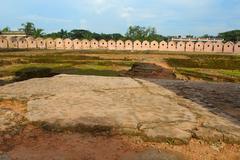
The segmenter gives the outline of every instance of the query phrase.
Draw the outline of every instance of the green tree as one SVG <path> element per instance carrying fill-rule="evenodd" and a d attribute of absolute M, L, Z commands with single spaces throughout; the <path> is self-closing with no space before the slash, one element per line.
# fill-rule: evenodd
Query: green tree
<path fill-rule="evenodd" d="M 124 37 L 124 36 L 118 33 L 108 34 L 101 33 L 101 34 L 96 33 L 92 33 L 92 37 L 97 40 L 105 39 L 106 40 L 118 40 L 122 39 L 123 41 Z"/>
<path fill-rule="evenodd" d="M 136 39 L 140 40 L 144 40 L 145 34 L 145 27 L 135 26 L 130 26 L 128 29 L 128 30 L 125 36 L 129 39 L 134 40 L 138 40 Z"/>
<path fill-rule="evenodd" d="M 214 36 L 206 34 L 202 35 L 204 36 L 200 36 L 200 38 L 216 38 Z"/>
<path fill-rule="evenodd" d="M 8 27 L 4 27 L 2 30 L 2 32 L 9 32 L 10 30 L 10 28 Z"/>
<path fill-rule="evenodd" d="M 112 39 L 112 35 L 111 34 L 107 34 L 101 33 L 100 35 L 101 39 L 103 39 L 107 40 L 107 41 Z"/>
<path fill-rule="evenodd" d="M 167 41 L 169 39 L 166 37 L 158 34 L 154 34 L 149 36 L 148 36 L 146 40 L 150 41 L 154 41 L 155 40 L 159 42 L 165 40 L 163 41 Z"/>
<path fill-rule="evenodd" d="M 222 32 L 224 33 L 219 33 L 218 36 L 219 38 L 223 38 L 225 41 L 230 41 L 235 42 L 240 41 L 240 30 L 231 30 L 233 31 Z"/>
<path fill-rule="evenodd" d="M 44 33 L 42 32 L 45 30 L 38 28 L 34 28 L 33 35 L 32 36 L 36 38 L 39 37 L 43 37 Z"/>
<path fill-rule="evenodd" d="M 27 34 L 26 35 L 32 36 L 34 32 L 35 28 L 34 23 L 30 22 L 25 22 L 27 23 L 23 23 L 21 26 L 23 27 L 19 29 L 21 30 L 19 31 L 23 31 Z"/>
<path fill-rule="evenodd" d="M 194 38 L 194 36 L 192 35 L 186 35 L 186 38 Z"/>
<path fill-rule="evenodd" d="M 127 39 L 136 40 L 141 40 L 139 41 L 148 40 L 150 41 L 155 40 L 159 41 L 164 40 L 167 38 L 161 35 L 157 34 L 157 32 L 156 28 L 152 27 L 147 27 L 149 28 L 138 26 L 130 26 L 128 29 L 128 30 L 125 36 L 126 36 Z"/>
<path fill-rule="evenodd" d="M 111 34 L 111 39 L 116 40 L 114 41 L 119 40 L 125 40 L 125 38 L 122 34 L 118 33 L 113 33 L 115 34 Z"/>
<path fill-rule="evenodd" d="M 58 32 L 60 36 L 60 38 L 63 38 L 64 39 L 69 37 L 69 34 L 67 30 L 61 29 L 60 32 Z"/>
<path fill-rule="evenodd" d="M 92 32 L 91 32 L 87 30 L 77 29 L 72 30 L 69 34 L 69 38 L 70 37 L 73 39 L 86 39 L 90 40 L 90 39 L 94 38 Z"/>
<path fill-rule="evenodd" d="M 47 38 L 54 38 L 52 39 L 60 38 L 65 39 L 66 38 L 70 38 L 70 33 L 66 30 L 62 29 L 58 32 L 54 32 L 46 34 L 44 34 L 44 37 Z"/>
<path fill-rule="evenodd" d="M 101 40 L 102 38 L 103 37 L 99 34 L 94 32 L 93 34 L 92 32 L 92 38 L 97 40 Z"/>

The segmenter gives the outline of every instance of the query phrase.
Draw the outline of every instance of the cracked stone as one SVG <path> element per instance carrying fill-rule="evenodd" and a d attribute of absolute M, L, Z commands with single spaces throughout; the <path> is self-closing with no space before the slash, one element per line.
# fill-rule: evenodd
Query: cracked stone
<path fill-rule="evenodd" d="M 197 103 L 197 96 L 195 100 L 187 97 L 195 93 L 196 89 L 192 89 L 190 93 L 184 98 L 178 95 L 180 93 L 175 92 L 173 84 L 176 86 L 181 85 L 186 85 L 186 82 L 176 81 L 137 79 L 122 77 L 109 77 L 87 76 L 65 75 L 60 75 L 49 78 L 33 79 L 21 82 L 11 84 L 0 87 L 0 98 L 27 99 L 27 110 L 25 114 L 25 118 L 32 123 L 41 124 L 46 128 L 61 129 L 72 129 L 78 131 L 110 131 L 139 135 L 152 141 L 165 141 L 178 144 L 182 143 L 186 143 L 191 139 L 194 132 L 196 137 L 210 141 L 215 138 L 220 136 L 222 141 L 224 132 L 224 138 L 234 142 L 240 140 L 240 128 L 230 119 L 213 113 L 202 105 Z M 4 113 L 3 117 L 0 121 L 0 128 L 5 126 L 6 122 L 11 116 L 5 116 L 9 114 Z M 10 130 L 19 123 L 15 123 L 8 126 Z M 194 129 L 199 127 L 204 124 L 200 130 L 196 131 Z M 198 83 L 194 84 L 190 83 L 189 88 L 191 85 L 202 86 Z M 10 118 L 9 125 L 15 121 Z M 168 87 L 169 84 L 172 88 Z"/>

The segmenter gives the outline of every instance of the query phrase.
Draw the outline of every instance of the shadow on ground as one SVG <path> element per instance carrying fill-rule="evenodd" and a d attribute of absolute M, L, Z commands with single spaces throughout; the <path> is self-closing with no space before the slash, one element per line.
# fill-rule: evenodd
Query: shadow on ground
<path fill-rule="evenodd" d="M 151 82 L 154 83 L 174 92 L 179 96 L 192 101 L 200 105 L 205 108 L 206 108 L 211 112 L 219 116 L 226 118 L 231 121 L 238 125 L 240 125 L 240 84 L 236 83 L 222 83 L 200 82 L 195 82 L 175 80 L 165 80 L 147 79 Z"/>
<path fill-rule="evenodd" d="M 57 74 L 63 74 L 78 75 L 88 75 L 103 76 L 120 76 L 121 72 L 116 71 L 112 70 L 105 70 L 89 69 L 81 68 L 77 68 L 71 67 L 73 68 L 69 68 L 58 70 L 53 71 Z"/>
<path fill-rule="evenodd" d="M 21 81 L 23 81 L 35 78 L 41 78 L 52 77 L 60 74 L 79 75 L 86 75 L 105 76 L 113 76 L 115 77 L 122 76 L 124 71 L 105 70 L 90 69 L 80 68 L 76 68 L 72 67 L 68 68 L 64 68 L 58 69 L 59 68 L 54 69 L 45 67 L 30 67 L 28 68 L 24 68 L 17 71 L 16 71 L 14 76 L 10 79 L 0 79 L 0 86 L 6 85 L 7 84 L 16 82 Z"/>

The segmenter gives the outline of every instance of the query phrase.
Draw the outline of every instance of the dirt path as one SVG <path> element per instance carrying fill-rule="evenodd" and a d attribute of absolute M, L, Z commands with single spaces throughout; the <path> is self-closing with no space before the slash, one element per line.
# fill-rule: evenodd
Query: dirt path
<path fill-rule="evenodd" d="M 67 133 L 56 133 L 48 132 L 33 126 L 28 125 L 19 135 L 13 137 L 6 135 L 0 138 L 1 141 L 0 146 L 0 157 L 7 157 L 12 159 L 25 160 L 59 159 L 84 160 L 135 160 L 146 160 L 150 159 L 157 160 L 190 160 L 188 159 L 197 160 L 238 160 L 240 157 L 240 146 L 221 143 L 218 143 L 210 145 L 202 141 L 193 140 L 187 145 L 176 146 L 165 143 L 157 143 L 143 142 L 140 138 L 136 137 L 131 138 L 124 136 L 104 136 L 74 133 L 69 132 Z"/>

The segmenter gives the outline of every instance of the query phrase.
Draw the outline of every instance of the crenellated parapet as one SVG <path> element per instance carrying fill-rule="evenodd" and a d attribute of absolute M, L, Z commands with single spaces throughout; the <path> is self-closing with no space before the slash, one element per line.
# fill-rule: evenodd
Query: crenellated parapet
<path fill-rule="evenodd" d="M 72 40 L 67 38 L 68 39 L 63 39 L 59 38 L 55 39 L 49 38 L 43 39 L 45 38 L 36 38 L 30 37 L 26 38 L 22 37 L 21 38 L 11 37 L 5 38 L 0 36 L 0 48 L 5 49 L 9 48 L 30 49 L 41 49 L 72 50 L 88 50 L 92 49 L 125 50 L 144 51 L 148 50 L 157 51 L 164 51 L 187 52 L 192 52 L 225 53 L 240 53 L 240 42 L 235 43 L 231 42 L 225 42 L 227 43 L 219 42 L 191 42 L 193 41 L 186 42 L 182 41 L 178 42 L 172 41 L 168 42 L 164 41 L 159 42 L 155 41 L 145 41 L 141 42 L 140 40 L 131 41 L 131 40 L 122 41 L 124 40 L 116 40 L 118 41 L 111 40 L 107 41 L 103 39 L 99 41 L 94 39 L 90 40 L 85 39 L 81 40 L 77 39 Z"/>

